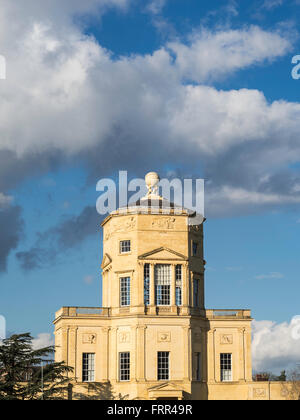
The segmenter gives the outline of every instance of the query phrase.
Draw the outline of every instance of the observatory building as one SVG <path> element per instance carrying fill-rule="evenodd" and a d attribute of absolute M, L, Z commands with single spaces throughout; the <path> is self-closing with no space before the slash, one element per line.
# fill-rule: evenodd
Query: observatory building
<path fill-rule="evenodd" d="M 269 399 L 267 384 L 260 384 L 252 382 L 251 349 L 251 315 L 249 310 L 241 309 L 229 310 L 205 309 L 204 279 L 205 265 L 203 251 L 203 219 L 199 221 L 196 214 L 186 209 L 178 207 L 158 195 L 156 187 L 158 175 L 152 172 L 145 177 L 149 192 L 147 196 L 131 206 L 114 211 L 102 222 L 103 236 L 102 283 L 102 307 L 93 308 L 81 307 L 63 307 L 55 314 L 55 330 L 56 361 L 64 361 L 74 369 L 72 380 L 74 393 L 91 393 L 91 383 L 110 383 L 115 394 L 128 395 L 128 399 L 256 399 Z"/>

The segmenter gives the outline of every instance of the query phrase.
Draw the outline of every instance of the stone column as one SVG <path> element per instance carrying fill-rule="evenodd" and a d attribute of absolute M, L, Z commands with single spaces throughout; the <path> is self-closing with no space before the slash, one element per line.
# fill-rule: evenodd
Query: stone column
<path fill-rule="evenodd" d="M 110 363 L 109 356 L 109 344 L 110 346 L 109 339 L 109 334 L 110 328 L 107 328 L 103 327 L 102 329 L 101 350 L 102 348 L 101 369 L 100 373 L 101 381 L 101 382 L 105 382 L 109 380 L 109 367 Z"/>
<path fill-rule="evenodd" d="M 136 329 L 136 355 L 135 359 L 136 363 L 136 375 L 137 381 L 145 381 L 145 357 L 146 349 L 145 347 L 146 343 L 145 338 L 146 330 L 147 326 L 137 326 Z"/>
<path fill-rule="evenodd" d="M 183 378 L 184 381 L 188 381 L 191 380 L 192 376 L 192 363 L 191 356 L 192 358 L 191 351 L 191 327 L 189 326 L 184 326 L 183 328 L 183 332 L 184 338 L 183 336 L 184 344 L 184 354 L 183 363 L 184 367 Z"/>
<path fill-rule="evenodd" d="M 70 374 L 75 378 L 77 376 L 76 373 L 76 361 L 77 351 L 76 353 L 77 345 L 77 327 L 69 327 L 69 331 L 68 350 L 68 365 L 72 367 L 73 367 L 74 371 Z"/>

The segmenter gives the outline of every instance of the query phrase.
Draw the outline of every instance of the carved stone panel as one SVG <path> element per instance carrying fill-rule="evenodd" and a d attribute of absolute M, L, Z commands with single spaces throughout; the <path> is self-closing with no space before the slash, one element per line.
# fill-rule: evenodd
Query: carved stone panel
<path fill-rule="evenodd" d="M 172 217 L 168 217 L 166 218 L 157 218 L 153 220 L 152 224 L 152 228 L 157 229 L 162 229 L 169 230 L 174 229 L 176 219 Z"/>
<path fill-rule="evenodd" d="M 97 335 L 94 333 L 85 333 L 84 335 L 83 333 L 82 340 L 83 344 L 96 344 L 97 339 Z"/>
<path fill-rule="evenodd" d="M 262 388 L 254 388 L 253 391 L 253 397 L 256 398 L 265 398 L 267 396 L 266 393 L 266 389 Z"/>
<path fill-rule="evenodd" d="M 233 335 L 229 334 L 222 334 L 220 337 L 220 344 L 233 344 Z"/>
<path fill-rule="evenodd" d="M 123 344 L 124 343 L 130 343 L 130 333 L 128 332 L 120 332 L 119 335 L 119 343 Z"/>
<path fill-rule="evenodd" d="M 169 332 L 160 332 L 158 333 L 158 337 L 157 341 L 160 342 L 171 342 L 171 333 Z"/>

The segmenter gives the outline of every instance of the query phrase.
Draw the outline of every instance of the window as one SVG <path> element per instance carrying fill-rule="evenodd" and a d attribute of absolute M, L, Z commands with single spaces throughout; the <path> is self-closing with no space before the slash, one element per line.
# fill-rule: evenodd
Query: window
<path fill-rule="evenodd" d="M 202 377 L 201 368 L 201 362 L 202 358 L 201 357 L 201 353 L 199 352 L 197 353 L 196 354 L 196 379 L 197 381 L 201 381 Z"/>
<path fill-rule="evenodd" d="M 129 306 L 130 304 L 130 277 L 123 277 L 121 278 L 120 279 L 120 305 L 123 306 Z"/>
<path fill-rule="evenodd" d="M 194 307 L 198 307 L 200 306 L 199 291 L 199 283 L 200 283 L 199 279 L 194 279 L 193 284 L 193 303 Z"/>
<path fill-rule="evenodd" d="M 170 295 L 171 273 L 171 267 L 170 265 L 162 264 L 159 264 L 155 265 L 155 295 L 156 305 L 170 305 Z"/>
<path fill-rule="evenodd" d="M 149 305 L 150 303 L 150 264 L 145 264 L 144 267 L 144 303 L 145 305 Z"/>
<path fill-rule="evenodd" d="M 157 363 L 158 369 L 158 380 L 169 380 L 169 352 L 158 352 L 158 365 Z"/>
<path fill-rule="evenodd" d="M 180 265 L 176 265 L 175 272 L 175 276 L 176 276 L 175 280 L 176 288 L 176 304 L 177 306 L 181 306 L 182 304 L 182 266 Z"/>
<path fill-rule="evenodd" d="M 228 381 L 232 381 L 232 354 L 228 353 L 221 353 L 220 356 L 220 361 L 221 377 L 221 381 L 224 382 Z"/>
<path fill-rule="evenodd" d="M 95 380 L 95 362 L 94 364 L 95 358 L 95 354 L 93 353 L 83 353 L 82 366 L 82 381 L 85 382 L 94 382 Z"/>
<path fill-rule="evenodd" d="M 128 352 L 121 352 L 123 353 L 119 353 L 119 375 L 120 381 L 129 381 L 130 379 L 130 353 Z"/>
<path fill-rule="evenodd" d="M 197 256 L 198 254 L 198 243 L 194 241 L 193 240 L 192 247 L 192 254 L 193 256 Z"/>
<path fill-rule="evenodd" d="M 126 241 L 121 241 L 120 244 L 120 253 L 127 253 L 131 251 L 131 241 L 129 240 L 124 240 Z"/>

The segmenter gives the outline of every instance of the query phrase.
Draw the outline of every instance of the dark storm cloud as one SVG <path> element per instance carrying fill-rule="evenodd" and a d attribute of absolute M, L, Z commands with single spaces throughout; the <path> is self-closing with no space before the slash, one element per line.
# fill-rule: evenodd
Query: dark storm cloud
<path fill-rule="evenodd" d="M 0 209 L 0 272 L 4 272 L 7 267 L 7 259 L 11 251 L 16 248 L 22 235 L 24 223 L 21 216 L 21 208 L 18 206 L 12 206 L 4 209 Z"/>
<path fill-rule="evenodd" d="M 79 215 L 72 216 L 53 227 L 41 233 L 38 233 L 38 237 L 34 246 L 27 251 L 18 252 L 16 255 L 22 268 L 26 271 L 28 271 L 46 266 L 54 262 L 58 255 L 66 251 L 75 247 L 85 240 L 89 236 L 97 234 L 100 225 L 101 219 L 94 206 L 86 206 Z"/>

